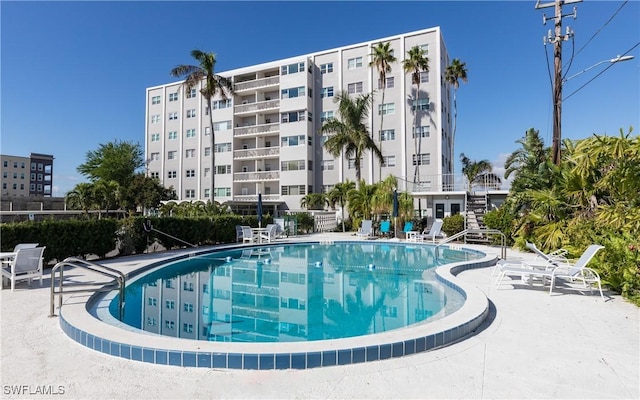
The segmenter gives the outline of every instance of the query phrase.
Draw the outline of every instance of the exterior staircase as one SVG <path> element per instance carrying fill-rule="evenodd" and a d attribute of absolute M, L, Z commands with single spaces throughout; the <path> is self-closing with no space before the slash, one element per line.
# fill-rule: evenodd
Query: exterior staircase
<path fill-rule="evenodd" d="M 483 217 L 487 210 L 487 199 L 486 194 L 469 194 L 467 197 L 466 212 L 466 229 L 481 229 L 486 228 L 483 222 Z M 487 236 L 481 233 L 470 233 L 466 235 L 466 243 L 487 244 L 490 242 Z"/>

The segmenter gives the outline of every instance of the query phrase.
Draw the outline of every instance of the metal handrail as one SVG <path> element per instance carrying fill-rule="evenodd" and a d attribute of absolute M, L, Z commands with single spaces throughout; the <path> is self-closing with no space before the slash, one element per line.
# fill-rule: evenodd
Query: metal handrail
<path fill-rule="evenodd" d="M 450 242 L 460 237 L 465 236 L 465 242 L 466 240 L 466 235 L 469 233 L 497 234 L 501 236 L 501 259 L 506 259 L 506 236 L 501 231 L 496 229 L 481 228 L 479 229 L 466 229 L 451 236 L 441 241 L 437 244 L 435 248 L 436 250 L 442 245 Z"/>
<path fill-rule="evenodd" d="M 123 316 L 126 279 L 123 273 L 115 269 L 99 264 L 75 257 L 69 257 L 55 265 L 52 269 L 51 274 L 50 312 L 49 317 L 56 317 L 54 304 L 55 300 L 55 294 L 59 295 L 58 309 L 62 308 L 63 297 L 64 267 L 68 266 L 84 268 L 105 276 L 113 278 L 117 281 L 119 288 L 119 319 L 122 320 Z M 59 291 L 55 293 L 55 274 L 59 268 L 60 272 L 59 285 Z"/>

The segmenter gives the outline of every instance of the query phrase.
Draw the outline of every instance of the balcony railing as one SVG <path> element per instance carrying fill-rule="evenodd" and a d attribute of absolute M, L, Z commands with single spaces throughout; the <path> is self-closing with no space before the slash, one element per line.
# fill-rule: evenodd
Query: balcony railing
<path fill-rule="evenodd" d="M 280 99 L 271 100 L 252 103 L 237 105 L 234 108 L 234 112 L 238 114 L 239 113 L 245 113 L 262 111 L 271 109 L 275 109 L 279 108 Z"/>
<path fill-rule="evenodd" d="M 412 178 L 407 179 L 403 178 L 398 178 L 400 189 L 405 190 L 411 193 L 427 192 L 473 191 L 502 190 L 508 190 L 509 184 L 503 180 L 499 181 L 489 176 L 482 176 L 475 182 L 470 185 L 468 180 L 464 174 L 442 174 L 438 175 L 420 175 L 420 183 L 414 183 Z"/>
<path fill-rule="evenodd" d="M 248 81 L 240 82 L 235 84 L 235 91 L 238 92 L 245 90 L 253 89 L 263 87 L 271 86 L 280 84 L 279 83 L 280 78 L 281 77 L 277 76 L 270 77 L 264 78 Z"/>
<path fill-rule="evenodd" d="M 280 148 L 278 147 L 268 147 L 264 148 L 259 148 L 238 150 L 234 151 L 234 159 L 258 158 L 274 156 L 278 156 Z"/>
<path fill-rule="evenodd" d="M 233 201 L 240 202 L 257 202 L 258 200 L 258 195 L 256 194 L 249 194 L 247 195 L 239 195 L 233 196 Z M 280 199 L 280 195 L 278 194 L 272 194 L 268 195 L 262 194 L 262 201 L 279 201 Z"/>
<path fill-rule="evenodd" d="M 268 123 L 270 124 L 253 125 L 244 127 L 240 127 L 234 128 L 234 136 L 236 137 L 250 135 L 266 133 L 275 133 L 279 131 L 280 123 Z"/>
<path fill-rule="evenodd" d="M 267 171 L 263 172 L 250 172 L 234 173 L 234 182 L 245 181 L 268 181 L 279 180 L 280 171 Z"/>

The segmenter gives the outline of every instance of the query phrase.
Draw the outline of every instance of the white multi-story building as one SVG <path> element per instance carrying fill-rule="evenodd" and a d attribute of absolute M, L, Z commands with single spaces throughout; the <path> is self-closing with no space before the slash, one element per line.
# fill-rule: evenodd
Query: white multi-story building
<path fill-rule="evenodd" d="M 439 27 L 417 31 L 219 73 L 233 82 L 235 93 L 228 101 L 216 96 L 209 106 L 199 92 L 200 86 L 188 91 L 180 81 L 146 89 L 145 148 L 148 174 L 159 179 L 165 187 L 173 187 L 179 200 L 215 200 L 239 211 L 255 205 L 258 193 L 262 193 L 263 201 L 276 213 L 288 209 L 300 209 L 300 199 L 308 193 L 326 191 L 347 179 L 355 181 L 354 160 L 331 156 L 322 146 L 326 138 L 317 133 L 325 120 L 338 116 L 335 96 L 343 91 L 353 95 L 374 92 L 374 99 L 367 125 L 386 160 L 383 166 L 367 151 L 362 162 L 362 179 L 371 184 L 394 174 L 401 183 L 401 189 L 415 192 L 413 184 L 431 191 L 443 191 L 444 178 L 453 172 L 453 143 L 451 133 L 450 87 L 444 80 L 445 70 L 450 61 Z M 429 58 L 429 72 L 422 73 L 419 96 L 410 74 L 405 73 L 402 62 L 410 48 L 420 46 Z M 379 72 L 370 66 L 372 47 L 389 41 L 397 59 L 384 83 L 379 82 Z M 209 111 L 213 113 L 215 146 L 210 145 Z M 215 152 L 215 170 L 211 171 L 211 152 Z M 211 175 L 215 173 L 215 191 L 211 193 Z M 384 113 L 383 126 L 380 130 L 380 113 Z M 381 88 L 386 84 L 384 105 Z"/>

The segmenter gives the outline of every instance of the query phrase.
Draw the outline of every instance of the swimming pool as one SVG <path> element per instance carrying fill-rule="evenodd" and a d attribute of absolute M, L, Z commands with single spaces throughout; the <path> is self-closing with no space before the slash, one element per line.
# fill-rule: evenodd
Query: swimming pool
<path fill-rule="evenodd" d="M 459 293 L 465 299 L 460 308 L 448 315 L 425 323 L 416 323 L 402 328 L 347 338 L 309 341 L 275 342 L 227 342 L 195 340 L 164 336 L 142 330 L 120 322 L 109 313 L 109 306 L 117 293 L 96 294 L 85 300 L 68 302 L 59 311 L 60 325 L 65 334 L 83 346 L 116 357 L 157 364 L 192 367 L 243 369 L 303 369 L 360 363 L 410 355 L 443 347 L 469 336 L 486 320 L 489 312 L 488 298 L 478 288 L 455 277 L 464 270 L 495 265 L 498 256 L 475 252 L 480 258 L 469 257 L 435 268 L 434 280 Z M 237 251 L 248 247 L 233 245 L 208 250 L 188 251 L 158 263 L 151 261 L 136 264 L 135 271 L 129 274 L 130 283 L 144 279 L 148 273 L 177 259 L 185 259 L 207 256 L 221 259 L 219 251 Z M 425 245 L 401 244 L 384 241 L 367 242 L 348 240 L 334 242 L 358 243 L 376 246 L 397 245 L 417 248 Z M 307 242 L 309 244 L 321 246 L 334 244 L 330 242 Z M 384 270 L 381 263 L 376 262 L 375 272 Z M 448 246 L 441 246 L 441 250 L 453 250 Z M 175 327 L 184 327 L 176 321 Z M 164 304 L 159 298 L 156 304 Z M 326 267 L 336 268 L 329 263 Z M 425 271 L 421 277 L 426 280 Z"/>
<path fill-rule="evenodd" d="M 436 257 L 433 246 L 410 246 L 394 243 L 375 244 L 361 243 L 311 244 L 307 243 L 260 247 L 254 249 L 230 250 L 197 256 L 167 264 L 138 279 L 127 287 L 123 322 L 131 327 L 162 335 L 187 339 L 229 342 L 282 342 L 338 339 L 383 332 L 444 317 L 459 309 L 464 300 L 462 294 L 436 280 L 434 267 L 453 261 L 478 259 L 480 255 L 474 252 L 446 250 Z M 119 313 L 117 297 L 110 305 L 111 314 L 117 318 Z"/>

